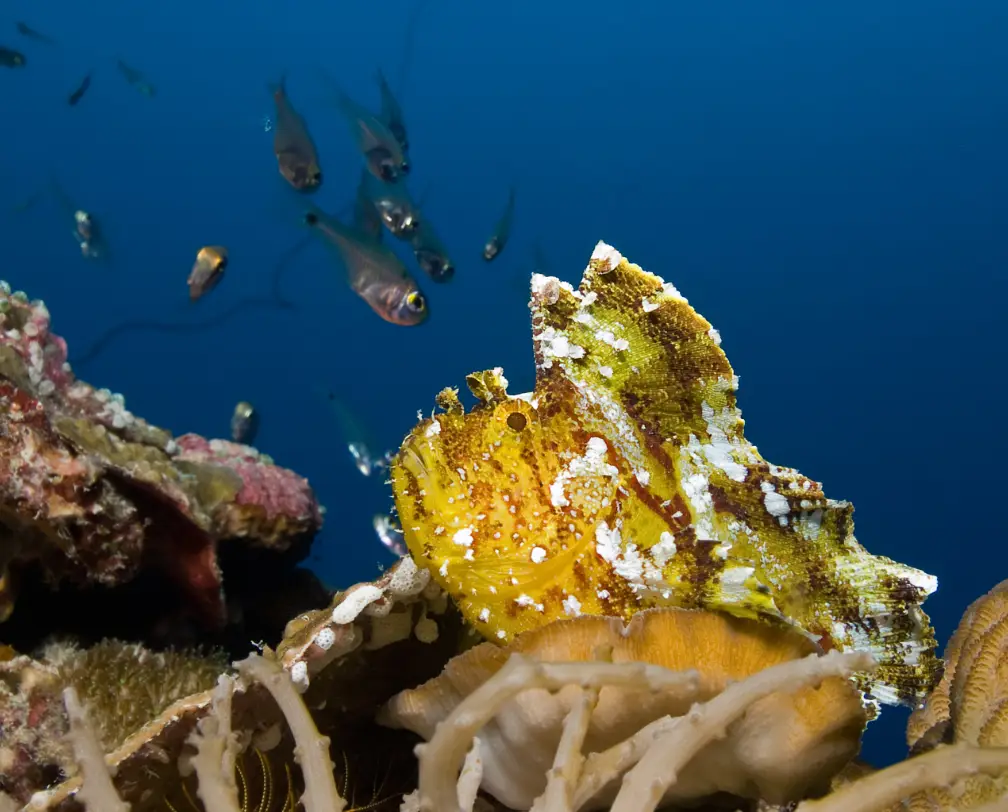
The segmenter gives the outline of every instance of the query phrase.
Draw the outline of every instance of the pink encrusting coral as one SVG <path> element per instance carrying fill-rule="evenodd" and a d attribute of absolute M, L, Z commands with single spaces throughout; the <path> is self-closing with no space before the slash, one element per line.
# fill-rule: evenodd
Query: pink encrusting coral
<path fill-rule="evenodd" d="M 218 540 L 240 538 L 248 544 L 282 552 L 319 531 L 322 512 L 308 481 L 251 448 L 187 433 L 177 442 L 168 431 L 150 424 L 127 411 L 123 397 L 76 379 L 67 360 L 67 342 L 50 331 L 50 315 L 44 304 L 0 284 L 0 457 L 9 462 L 0 467 L 0 623 L 14 610 L 14 585 L 27 567 L 53 586 L 67 581 L 115 586 L 130 580 L 143 568 L 160 569 L 181 586 L 204 621 L 216 625 L 225 621 L 224 599 L 216 552 Z"/>
<path fill-rule="evenodd" d="M 284 527 L 299 523 L 320 527 L 322 520 L 321 509 L 307 480 L 291 471 L 274 465 L 272 459 L 249 446 L 220 439 L 208 440 L 197 434 L 185 434 L 175 439 L 179 450 L 176 460 L 223 465 L 241 477 L 241 486 L 233 500 L 225 505 L 225 515 L 220 518 L 230 529 L 232 535 L 248 535 L 253 531 L 266 537 L 275 532 L 277 523 Z"/>

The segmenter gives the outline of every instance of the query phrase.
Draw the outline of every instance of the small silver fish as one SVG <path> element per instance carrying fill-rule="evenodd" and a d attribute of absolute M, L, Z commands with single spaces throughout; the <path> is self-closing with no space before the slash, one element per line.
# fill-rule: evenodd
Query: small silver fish
<path fill-rule="evenodd" d="M 387 514 L 378 514 L 373 517 L 373 526 L 381 544 L 393 554 L 399 557 L 403 557 L 408 553 L 403 537 L 403 532 L 397 521 Z"/>
<path fill-rule="evenodd" d="M 378 178 L 391 182 L 410 172 L 410 167 L 402 146 L 386 124 L 362 105 L 351 99 L 332 79 L 322 72 L 321 77 L 329 87 L 341 112 L 347 123 L 359 151 L 362 155 L 369 170 Z"/>
<path fill-rule="evenodd" d="M 437 282 L 447 282 L 454 276 L 455 267 L 444 246 L 429 220 L 424 217 L 410 236 L 410 244 L 414 252 L 415 259 L 422 270 L 433 280 Z"/>
<path fill-rule="evenodd" d="M 484 245 L 483 256 L 485 261 L 490 262 L 494 260 L 504 248 L 509 238 L 513 220 L 515 201 L 515 191 L 513 187 L 509 190 L 509 197 L 505 210 L 498 223 L 492 235 Z"/>
<path fill-rule="evenodd" d="M 84 257 L 91 259 L 101 258 L 104 254 L 102 242 L 97 224 L 91 214 L 80 208 L 74 212 L 74 235 L 80 247 L 81 252 Z"/>
<path fill-rule="evenodd" d="M 348 449 L 359 472 L 364 476 L 370 476 L 374 470 L 375 466 L 368 448 L 364 443 L 355 441 L 348 444 Z"/>
<path fill-rule="evenodd" d="M 254 442 L 259 426 L 259 417 L 254 407 L 246 401 L 241 401 L 235 407 L 230 424 L 232 440 L 237 443 L 250 444 Z"/>
<path fill-rule="evenodd" d="M 365 169 L 362 174 L 358 192 L 371 201 L 383 225 L 396 237 L 408 241 L 418 228 L 421 217 L 419 209 L 402 180 L 392 183 L 381 180 Z"/>

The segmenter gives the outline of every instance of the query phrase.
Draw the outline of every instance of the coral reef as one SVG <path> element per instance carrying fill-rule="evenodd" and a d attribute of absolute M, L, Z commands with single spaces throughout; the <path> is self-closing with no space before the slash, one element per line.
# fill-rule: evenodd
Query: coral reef
<path fill-rule="evenodd" d="M 970 607 L 947 649 L 941 681 L 931 629 L 919 605 L 935 581 L 914 569 L 869 555 L 851 535 L 850 505 L 826 499 L 814 482 L 764 462 L 742 436 L 729 369 L 706 324 L 666 285 L 600 248 L 579 291 L 539 277 L 533 296 L 540 373 L 535 394 L 511 399 L 500 369 L 469 376 L 482 405 L 466 416 L 452 389 L 437 397 L 445 413 L 422 423 L 405 441 L 392 473 L 412 552 L 378 578 L 337 592 L 323 608 L 293 609 L 280 580 L 252 579 L 257 597 L 238 608 L 289 612 L 280 641 L 225 667 L 216 653 L 154 651 L 132 642 L 57 642 L 25 654 L 0 644 L 0 810 L 175 812 L 364 812 L 502 812 L 506 810 L 648 812 L 656 808 L 732 812 L 885 812 L 900 809 L 987 812 L 1008 806 L 1006 726 L 1008 589 L 1003 583 Z M 59 390 L 39 391 L 47 366 L 22 367 L 22 382 L 0 372 L 33 417 L 40 456 L 74 482 L 82 465 L 147 519 L 252 541 L 232 549 L 270 556 L 289 544 L 297 518 L 314 509 L 314 499 L 288 498 L 283 471 L 245 447 L 186 435 L 167 449 L 125 435 L 133 431 L 46 404 Z M 927 694 L 908 724 L 911 758 L 879 772 L 853 760 L 873 707 L 860 690 L 877 685 L 874 696 L 889 700 Z M 55 478 L 30 481 L 24 502 L 3 501 L 5 522 L 56 489 Z M 19 518 L 43 546 L 60 516 Z M 84 421 L 92 447 L 54 426 L 62 418 Z M 72 489 L 70 529 L 95 526 Z M 561 536 L 581 560 L 565 562 Z M 497 548 L 484 531 L 493 525 L 503 535 Z M 513 586 L 534 602 L 514 601 Z M 562 535 L 560 514 L 575 528 Z"/>
<path fill-rule="evenodd" d="M 332 760 L 346 763 L 341 786 L 373 788 L 393 769 L 399 793 L 390 793 L 395 802 L 371 807 L 378 812 L 396 809 L 400 794 L 415 787 L 415 766 L 411 752 L 417 738 L 399 731 L 384 730 L 373 722 L 382 704 L 398 692 L 436 676 L 447 661 L 473 640 L 441 590 L 407 557 L 372 583 L 358 584 L 336 595 L 329 607 L 293 617 L 275 651 L 266 646 L 261 655 L 290 676 L 319 729 L 332 741 Z M 166 800 L 178 810 L 190 806 L 186 795 L 195 798 L 195 780 L 188 765 L 193 752 L 189 737 L 212 711 L 212 688 L 180 699 L 152 718 L 107 755 L 107 762 L 115 771 L 115 787 L 134 812 L 163 812 Z M 234 681 L 230 703 L 231 725 L 244 749 L 265 754 L 273 774 L 281 774 L 295 763 L 294 744 L 269 693 L 258 682 Z M 75 796 L 82 780 L 63 764 L 68 779 L 46 791 L 47 782 L 17 786 L 16 799 L 25 804 L 31 795 L 34 812 L 50 809 L 65 812 L 80 808 Z M 14 793 L 0 765 L 0 789 Z M 95 726 L 102 724 L 96 712 L 108 710 L 96 704 L 91 711 Z"/>
<path fill-rule="evenodd" d="M 16 610 L 17 589 L 26 578 L 56 586 L 66 583 L 114 586 L 127 582 L 149 567 L 165 574 L 183 593 L 186 610 L 208 626 L 219 626 L 227 620 L 217 550 L 223 539 L 283 551 L 311 537 L 321 526 L 321 511 L 307 481 L 247 447 L 190 435 L 176 438 L 127 411 L 122 397 L 75 379 L 68 362 L 66 341 L 50 331 L 50 318 L 44 304 L 14 292 L 4 283 L 0 291 L 0 456 L 7 462 L 0 471 L 0 621 Z"/>
<path fill-rule="evenodd" d="M 308 629 L 334 629 L 334 614 L 346 640 L 361 632 L 361 643 L 325 663 L 301 695 L 290 673 L 301 658 L 286 666 L 269 650 L 236 663 L 237 675 L 221 675 L 216 688 L 177 703 L 135 735 L 129 747 L 107 756 L 108 776 L 96 769 L 95 736 L 87 734 L 73 688 L 65 692 L 74 754 L 82 769 L 58 787 L 35 794 L 25 811 L 120 808 L 124 800 L 130 809 L 177 808 L 177 801 L 217 812 L 251 808 L 242 755 L 252 750 L 264 765 L 259 807 L 268 810 L 274 792 L 287 810 L 343 810 L 347 807 L 346 772 L 341 781 L 333 757 L 348 744 L 387 765 L 407 742 L 381 738 L 376 727 L 359 727 L 367 718 L 391 716 L 424 707 L 433 728 L 428 743 L 415 748 L 420 771 L 400 770 L 416 790 L 404 793 L 400 812 L 487 812 L 504 809 L 486 792 L 499 780 L 491 754 L 511 737 L 524 738 L 522 760 L 510 793 L 541 790 L 536 798 L 512 796 L 516 809 L 556 812 L 609 808 L 616 812 L 649 812 L 654 809 L 747 810 L 814 812 L 886 812 L 899 809 L 994 812 L 1007 804 L 1008 747 L 965 744 L 942 745 L 879 772 L 853 763 L 842 770 L 866 717 L 846 676 L 875 666 L 870 653 L 806 653 L 809 642 L 795 631 L 699 610 L 649 610 L 623 635 L 621 620 L 584 617 L 550 624 L 517 636 L 506 649 L 487 642 L 444 661 L 444 672 L 421 687 L 398 693 L 379 711 L 373 686 L 354 672 L 349 679 L 339 673 L 369 653 L 362 644 L 367 631 L 401 606 L 428 606 L 416 591 L 397 602 L 389 583 L 414 579 L 408 564 L 406 572 L 347 590 L 328 611 L 328 624 L 320 613 L 293 622 L 289 651 L 303 650 Z M 383 694 L 395 683 L 414 683 L 421 658 L 428 668 L 451 651 L 411 635 L 381 648 L 395 666 L 365 670 Z M 678 670 L 633 658 L 670 652 L 669 665 L 703 664 L 700 669 Z M 273 787 L 266 763 L 283 764 L 288 772 L 286 790 Z M 647 715 L 629 706 L 636 702 L 667 713 L 640 727 Z M 363 614 L 375 592 L 380 592 L 379 614 Z M 1008 689 L 1008 680 L 1000 674 L 987 696 Z M 781 793 L 798 795 L 785 807 L 758 796 L 780 799 Z M 720 786 L 734 792 L 698 797 L 692 794 Z M 599 804 L 596 795 L 607 786 L 613 801 Z M 455 626 L 447 617 L 436 621 L 443 632 Z M 982 797 L 971 790 L 979 782 L 989 789 Z M 354 809 L 393 809 L 382 802 Z M 823 786 L 835 772 L 835 790 Z"/>
<path fill-rule="evenodd" d="M 537 275 L 533 277 L 531 308 L 537 375 L 533 393 L 509 397 L 501 369 L 471 375 L 467 382 L 480 404 L 466 414 L 452 389 L 437 396 L 443 412 L 421 422 L 404 442 L 391 468 L 395 499 L 408 549 L 459 605 L 468 623 L 488 638 L 501 641 L 555 619 L 583 614 L 631 617 L 645 608 L 665 606 L 719 610 L 743 617 L 783 619 L 806 631 L 828 649 L 870 651 L 880 665 L 865 687 L 874 699 L 889 703 L 918 701 L 937 679 L 934 634 L 919 604 L 938 586 L 934 576 L 867 552 L 853 536 L 852 505 L 825 497 L 820 484 L 792 469 L 767 463 L 745 437 L 735 395 L 738 381 L 721 348 L 719 335 L 670 284 L 623 259 L 613 248 L 598 244 L 579 288 Z M 802 432 L 815 431 L 815 423 L 803 422 Z"/>

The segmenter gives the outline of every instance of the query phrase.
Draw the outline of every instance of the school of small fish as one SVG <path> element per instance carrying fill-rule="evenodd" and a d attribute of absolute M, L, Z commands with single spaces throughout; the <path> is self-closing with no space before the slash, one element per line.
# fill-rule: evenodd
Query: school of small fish
<path fill-rule="evenodd" d="M 403 110 L 384 72 L 379 68 L 375 77 L 380 103 L 376 112 L 348 95 L 333 77 L 319 69 L 318 75 L 335 109 L 341 114 L 363 166 L 347 217 L 325 212 L 305 197 L 303 223 L 344 271 L 347 285 L 381 320 L 396 326 L 418 326 L 430 317 L 429 301 L 412 272 L 383 240 L 385 231 L 408 247 L 421 273 L 435 283 L 449 283 L 457 267 L 437 230 L 405 183 L 411 169 L 408 130 Z M 320 189 L 325 180 L 320 152 L 305 116 L 298 110 L 288 91 L 287 76 L 281 75 L 268 84 L 274 112 L 262 122 L 271 139 L 279 177 L 293 190 L 308 197 Z M 46 187 L 14 209 L 24 212 L 46 194 L 54 198 L 84 259 L 112 265 L 112 255 L 98 215 L 74 201 L 54 176 Z M 175 323 L 131 320 L 111 327 L 75 363 L 87 363 L 122 335 L 136 331 L 182 332 L 215 326 L 246 307 L 292 307 L 278 288 L 283 265 L 301 250 L 301 243 L 276 267 L 271 298 L 245 297 L 216 318 L 201 322 Z M 364 477 L 389 470 L 390 452 L 375 453 L 375 446 L 347 405 L 330 392 L 326 396 L 355 467 Z M 198 247 L 186 280 L 190 304 L 203 299 L 220 285 L 229 266 L 229 250 L 224 244 Z M 503 211 L 480 253 L 487 263 L 497 259 L 508 243 L 514 218 L 516 191 L 511 185 Z M 260 426 L 260 415 L 252 404 L 243 400 L 235 405 L 230 422 L 230 435 L 235 442 L 254 443 Z M 374 516 L 374 529 L 382 545 L 396 556 L 405 552 L 401 529 L 391 515 Z M 152 100 L 158 94 L 155 86 L 140 69 L 115 56 L 115 71 L 140 95 Z M 15 21 L 16 34 L 43 54 L 61 46 L 59 41 L 22 21 Z M 83 104 L 99 70 L 93 64 L 64 98 L 69 108 Z M 0 67 L 23 70 L 30 62 L 23 51 L 0 44 Z M 407 50 L 411 46 L 412 30 L 424 0 L 418 0 L 408 27 Z"/>

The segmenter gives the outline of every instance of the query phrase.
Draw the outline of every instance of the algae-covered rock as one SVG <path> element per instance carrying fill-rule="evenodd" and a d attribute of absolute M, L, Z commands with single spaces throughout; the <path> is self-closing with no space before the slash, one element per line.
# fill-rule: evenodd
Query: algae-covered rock
<path fill-rule="evenodd" d="M 11 617 L 26 579 L 58 588 L 65 583 L 120 586 L 153 569 L 165 574 L 185 594 L 190 613 L 209 626 L 221 626 L 227 614 L 217 553 L 218 541 L 240 539 L 249 546 L 282 552 L 293 548 L 300 557 L 321 524 L 321 510 L 307 481 L 251 448 L 187 435 L 174 440 L 169 432 L 149 424 L 127 411 L 123 397 L 76 380 L 68 364 L 65 341 L 50 331 L 49 313 L 42 302 L 31 302 L 2 283 L 0 287 L 0 456 L 7 462 L 0 467 L 0 623 Z"/>

